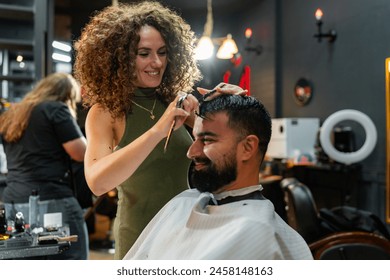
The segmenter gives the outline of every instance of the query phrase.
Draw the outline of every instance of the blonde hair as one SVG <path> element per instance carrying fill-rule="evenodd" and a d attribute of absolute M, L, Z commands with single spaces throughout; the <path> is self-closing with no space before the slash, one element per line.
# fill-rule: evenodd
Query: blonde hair
<path fill-rule="evenodd" d="M 76 103 L 80 96 L 80 87 L 76 80 L 69 74 L 63 73 L 54 73 L 44 78 L 28 93 L 24 97 L 19 103 L 14 104 L 0 116 L 0 133 L 7 142 L 15 142 L 19 140 L 23 134 L 29 122 L 30 116 L 32 111 L 35 106 L 45 101 L 60 101 L 67 104 L 73 116 L 76 117 Z"/>
<path fill-rule="evenodd" d="M 75 42 L 76 58 L 74 66 L 74 74 L 83 87 L 83 97 L 84 105 L 91 106 L 97 103 L 111 112 L 114 117 L 118 117 L 127 112 L 131 112 L 132 106 L 131 100 L 134 96 L 136 79 L 135 62 L 138 44 L 140 39 L 139 32 L 142 26 L 148 25 L 156 28 L 164 39 L 167 49 L 167 56 L 168 64 L 161 83 L 156 90 L 160 99 L 166 103 L 171 102 L 179 91 L 191 92 L 195 83 L 201 79 L 201 74 L 194 55 L 196 37 L 188 24 L 175 12 L 154 1 L 144 1 L 140 3 L 125 4 L 121 3 L 114 6 L 110 6 L 97 13 L 85 27 L 79 40 Z"/>

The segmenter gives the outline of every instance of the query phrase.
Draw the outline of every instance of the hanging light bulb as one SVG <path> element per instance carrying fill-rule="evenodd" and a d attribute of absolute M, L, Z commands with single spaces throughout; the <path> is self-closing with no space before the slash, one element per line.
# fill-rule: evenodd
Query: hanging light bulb
<path fill-rule="evenodd" d="M 231 59 L 234 55 L 234 54 L 238 53 L 238 49 L 236 44 L 234 40 L 232 39 L 232 35 L 230 34 L 228 34 L 226 38 L 223 42 L 217 53 L 217 58 L 222 59 Z"/>
<path fill-rule="evenodd" d="M 207 19 L 204 27 L 204 31 L 203 35 L 200 39 L 195 49 L 195 56 L 197 60 L 203 60 L 212 57 L 214 50 L 214 46 L 213 41 L 211 37 L 213 29 L 212 0 L 207 0 Z M 226 38 L 222 38 L 214 39 L 219 41 L 223 40 L 222 44 L 217 53 L 217 58 L 224 59 L 231 59 L 234 54 L 238 53 L 238 49 L 236 44 L 232 37 L 229 33 Z"/>
<path fill-rule="evenodd" d="M 202 36 L 198 43 L 198 44 L 195 50 L 195 56 L 197 60 L 202 60 L 209 59 L 213 54 L 214 50 L 214 46 L 212 41 L 210 37 L 206 36 Z"/>
<path fill-rule="evenodd" d="M 211 38 L 213 27 L 212 3 L 212 0 L 208 0 L 207 5 L 207 16 L 206 23 L 205 23 L 203 36 L 200 39 L 195 50 L 195 56 L 197 60 L 202 60 L 210 58 L 213 54 L 214 50 L 214 46 L 212 41 Z"/>

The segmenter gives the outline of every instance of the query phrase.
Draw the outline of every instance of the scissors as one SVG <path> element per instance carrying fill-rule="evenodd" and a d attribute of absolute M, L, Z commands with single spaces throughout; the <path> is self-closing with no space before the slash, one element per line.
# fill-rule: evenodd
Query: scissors
<path fill-rule="evenodd" d="M 166 141 L 164 147 L 164 153 L 166 152 L 167 148 L 168 145 L 172 134 L 174 130 L 174 128 L 176 124 L 176 117 L 172 122 L 169 132 L 167 136 Z M 182 108 L 184 100 L 187 98 L 187 94 L 185 94 L 180 97 L 176 103 L 176 108 Z"/>
<path fill-rule="evenodd" d="M 217 88 L 214 89 L 203 95 L 203 101 L 204 101 L 209 97 L 213 95 L 213 94 L 217 92 Z M 222 88 L 227 85 L 225 84 L 221 84 L 223 85 L 219 86 L 219 88 Z"/>

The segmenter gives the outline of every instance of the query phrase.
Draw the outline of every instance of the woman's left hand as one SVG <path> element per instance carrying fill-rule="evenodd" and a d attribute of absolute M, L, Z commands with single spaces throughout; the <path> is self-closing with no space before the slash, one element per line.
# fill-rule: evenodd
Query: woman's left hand
<path fill-rule="evenodd" d="M 210 90 L 199 87 L 197 89 L 200 94 L 204 96 L 204 100 L 209 100 L 222 94 L 229 94 L 246 95 L 248 91 L 243 89 L 240 87 L 236 85 L 224 83 L 220 83 L 212 90 Z M 215 91 L 214 93 L 208 96 L 206 94 L 212 92 L 210 91 Z"/>

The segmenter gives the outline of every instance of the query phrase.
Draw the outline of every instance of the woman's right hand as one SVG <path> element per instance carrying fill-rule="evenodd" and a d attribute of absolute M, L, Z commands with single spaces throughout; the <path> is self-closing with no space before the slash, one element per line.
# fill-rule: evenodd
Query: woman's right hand
<path fill-rule="evenodd" d="M 246 95 L 248 91 L 249 90 L 245 90 L 240 87 L 236 85 L 225 83 L 220 83 L 212 90 L 216 90 L 215 91 L 212 95 L 208 96 L 207 94 L 211 92 L 209 91 L 213 91 L 199 87 L 197 89 L 200 94 L 204 96 L 202 97 L 207 101 L 212 99 L 222 94 L 227 94 Z"/>
<path fill-rule="evenodd" d="M 161 134 L 162 138 L 166 137 L 168 134 L 173 122 L 175 121 L 175 130 L 182 126 L 185 121 L 198 106 L 198 102 L 196 98 L 192 95 L 188 95 L 184 93 L 179 93 L 176 97 L 169 105 L 162 116 L 155 125 L 154 128 Z M 186 95 L 185 99 L 184 99 L 180 108 L 177 107 L 177 103 L 183 95 Z"/>

